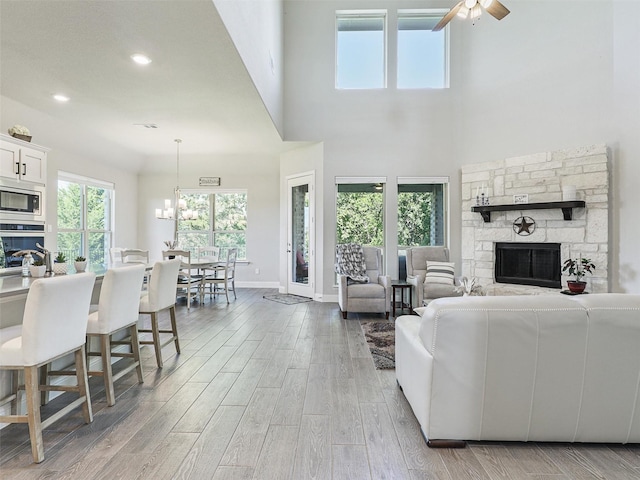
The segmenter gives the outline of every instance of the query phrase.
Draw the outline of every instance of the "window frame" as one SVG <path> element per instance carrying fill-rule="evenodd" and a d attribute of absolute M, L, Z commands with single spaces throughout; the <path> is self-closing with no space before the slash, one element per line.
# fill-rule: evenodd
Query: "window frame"
<path fill-rule="evenodd" d="M 59 252 L 58 235 L 62 233 L 76 233 L 80 234 L 81 242 L 80 251 L 75 255 L 81 255 L 90 260 L 89 241 L 92 234 L 102 234 L 108 237 L 108 241 L 105 242 L 103 254 L 103 258 L 105 263 L 109 257 L 109 249 L 113 246 L 113 242 L 115 231 L 115 198 L 116 192 L 114 183 L 62 171 L 59 171 L 57 176 L 56 189 L 57 198 L 56 203 L 56 220 L 59 225 L 59 210 L 59 181 L 76 184 L 80 186 L 80 217 L 79 228 L 64 228 L 58 227 L 56 234 L 56 247 Z M 107 193 L 108 202 L 107 206 L 108 212 L 105 213 L 105 221 L 109 225 L 104 229 L 87 228 L 88 216 L 87 187 L 99 188 L 105 190 Z M 68 263 L 74 260 L 71 258 L 67 258 Z"/>
<path fill-rule="evenodd" d="M 364 9 L 362 10 L 336 10 L 335 17 L 335 26 L 334 30 L 335 38 L 334 66 L 335 72 L 334 86 L 336 90 L 377 90 L 386 89 L 388 85 L 388 29 L 388 9 Z M 383 22 L 382 82 L 382 85 L 378 87 L 345 87 L 339 86 L 339 67 L 338 63 L 339 41 L 339 19 L 348 17 L 357 18 L 382 18 Z"/>
<path fill-rule="evenodd" d="M 396 185 L 398 197 L 400 193 L 400 185 L 443 185 L 443 204 L 442 208 L 443 228 L 443 244 L 438 246 L 450 247 L 450 229 L 451 225 L 450 210 L 450 176 L 439 176 L 435 177 L 397 177 Z M 398 251 L 406 250 L 412 245 L 401 245 L 397 237 Z M 400 202 L 396 202 L 396 210 L 399 223 L 400 217 L 398 210 Z M 396 235 L 399 236 L 399 230 L 397 230 Z"/>
<path fill-rule="evenodd" d="M 181 189 L 181 196 L 197 194 L 202 195 L 208 195 L 208 211 L 210 228 L 206 230 L 188 230 L 180 229 L 181 220 L 178 220 L 177 231 L 178 240 L 181 234 L 207 234 L 208 238 L 208 245 L 215 245 L 215 235 L 226 234 L 240 235 L 244 236 L 244 256 L 240 256 L 243 250 L 238 250 L 237 262 L 247 261 L 248 257 L 248 246 L 247 242 L 249 194 L 247 189 Z M 244 194 L 246 198 L 245 203 L 245 211 L 247 227 L 245 230 L 216 230 L 215 211 L 215 195 L 223 195 L 226 194 Z"/>
<path fill-rule="evenodd" d="M 450 88 L 450 31 L 449 24 L 444 27 L 441 31 L 444 37 L 444 63 L 443 68 L 444 72 L 443 87 L 418 86 L 414 87 L 399 87 L 400 68 L 400 64 L 399 60 L 400 56 L 400 22 L 402 18 L 421 17 L 428 17 L 433 19 L 437 23 L 449 11 L 446 9 L 437 9 L 397 9 L 397 19 L 395 32 L 396 36 L 396 89 L 401 90 L 441 90 Z"/>

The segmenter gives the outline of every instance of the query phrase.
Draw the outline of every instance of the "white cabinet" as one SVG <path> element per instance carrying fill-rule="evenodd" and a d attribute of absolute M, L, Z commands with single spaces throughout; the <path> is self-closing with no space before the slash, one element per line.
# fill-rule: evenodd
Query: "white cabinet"
<path fill-rule="evenodd" d="M 48 149 L 19 140 L 4 134 L 0 134 L 0 177 L 29 182 L 42 184 L 46 184 L 46 162 Z"/>

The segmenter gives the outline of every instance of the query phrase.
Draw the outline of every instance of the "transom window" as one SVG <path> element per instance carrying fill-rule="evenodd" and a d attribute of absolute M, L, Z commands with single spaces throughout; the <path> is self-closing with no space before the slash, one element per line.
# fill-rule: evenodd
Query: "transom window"
<path fill-rule="evenodd" d="M 372 11 L 350 12 L 338 11 L 336 17 L 336 88 L 343 89 L 367 89 L 384 88 L 386 83 L 386 59 L 386 33 L 386 11 Z"/>
<path fill-rule="evenodd" d="M 431 88 L 446 88 L 448 84 L 448 28 L 435 32 L 430 31 L 439 22 L 443 15 L 442 11 L 412 10 L 399 10 L 398 15 L 397 46 L 397 88 L 402 89 Z"/>
<path fill-rule="evenodd" d="M 178 243 L 180 247 L 195 252 L 198 247 L 211 246 L 220 247 L 220 258 L 226 258 L 226 250 L 235 246 L 238 250 L 238 259 L 243 260 L 247 259 L 246 244 L 247 214 L 247 191 L 205 192 L 183 192 L 180 197 L 187 202 L 187 208 L 198 212 L 197 219 L 193 220 L 178 219 Z"/>

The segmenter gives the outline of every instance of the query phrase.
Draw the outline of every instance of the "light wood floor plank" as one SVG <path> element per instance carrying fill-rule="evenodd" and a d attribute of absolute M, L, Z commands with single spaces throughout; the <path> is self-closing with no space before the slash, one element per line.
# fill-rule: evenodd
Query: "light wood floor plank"
<path fill-rule="evenodd" d="M 251 480 L 253 477 L 254 469 L 250 467 L 219 466 L 216 470 L 213 480 Z"/>
<path fill-rule="evenodd" d="M 333 480 L 368 480 L 382 478 L 404 478 L 402 477 L 380 477 L 372 476 L 370 472 L 369 464 L 366 447 L 361 445 L 333 445 L 332 449 L 333 463 Z"/>
<path fill-rule="evenodd" d="M 279 389 L 265 388 L 257 388 L 255 392 L 224 454 L 220 463 L 222 465 L 255 467 L 268 429 L 270 420 L 277 400 Z"/>
<path fill-rule="evenodd" d="M 284 480 L 292 478 L 292 474 L 298 434 L 298 426 L 270 425 L 268 429 L 266 437 L 260 453 L 255 471 L 254 478 L 259 479 L 280 479 Z"/>
<path fill-rule="evenodd" d="M 280 388 L 283 384 L 293 354 L 293 350 L 276 350 L 272 356 L 258 384 L 258 388 L 266 388 L 271 387 L 276 388 Z"/>
<path fill-rule="evenodd" d="M 331 446 L 330 417 L 325 415 L 307 415 L 302 417 L 297 444 L 296 454 L 292 479 L 325 480 L 330 480 L 332 475 L 331 470 L 332 463 L 331 456 Z"/>
<path fill-rule="evenodd" d="M 175 480 L 185 480 L 189 479 L 196 480 L 212 478 L 227 447 L 245 411 L 245 407 L 239 406 L 221 406 L 216 411 L 199 437 L 183 460 L 175 475 Z"/>
<path fill-rule="evenodd" d="M 362 415 L 364 432 L 367 443 L 367 447 L 372 478 L 392 478 L 396 477 L 405 478 L 409 477 L 408 471 L 386 404 L 376 403 L 360 403 Z"/>
<path fill-rule="evenodd" d="M 260 344 L 260 341 L 244 341 L 237 349 L 220 371 L 223 372 L 234 372 L 239 373 L 243 370 L 247 363 L 251 358 L 253 354 Z"/>
<path fill-rule="evenodd" d="M 225 345 L 219 348 L 194 374 L 190 379 L 191 382 L 211 382 L 233 355 L 238 347 Z"/>
<path fill-rule="evenodd" d="M 218 407 L 239 376 L 237 373 L 219 373 L 207 386 L 199 397 L 195 400 L 172 430 L 174 432 L 202 432 Z"/>
<path fill-rule="evenodd" d="M 285 377 L 275 409 L 270 424 L 289 425 L 299 425 L 303 410 L 305 400 L 308 372 L 306 369 L 288 369 L 286 373 Z"/>
<path fill-rule="evenodd" d="M 331 385 L 330 364 L 310 364 L 303 414 L 310 414 L 325 415 L 331 413 L 332 398 L 331 395 Z"/>
<path fill-rule="evenodd" d="M 334 377 L 331 380 L 331 408 L 332 442 L 335 444 L 364 444 L 364 438 L 360 408 L 356 391 L 355 380 L 346 378 Z"/>
<path fill-rule="evenodd" d="M 261 359 L 250 359 L 247 364 L 222 402 L 223 405 L 248 405 L 248 404 L 263 373 L 268 364 L 267 360 Z"/>

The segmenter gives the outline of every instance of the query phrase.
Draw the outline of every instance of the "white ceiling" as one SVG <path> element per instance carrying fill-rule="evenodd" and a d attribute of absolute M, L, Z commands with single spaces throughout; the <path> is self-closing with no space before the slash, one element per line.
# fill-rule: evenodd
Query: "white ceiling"
<path fill-rule="evenodd" d="M 181 154 L 276 154 L 285 148 L 211 0 L 130 0 L 14 1 L 0 0 L 0 74 L 2 95 L 59 119 L 82 126 L 138 154 L 149 156 L 173 154 L 175 147 L 173 139 L 182 137 Z M 153 62 L 145 68 L 133 63 L 129 57 L 134 53 L 145 53 Z M 60 91 L 72 99 L 64 105 L 54 101 L 51 96 Z M 157 123 L 158 129 L 148 129 L 134 124 Z"/>

